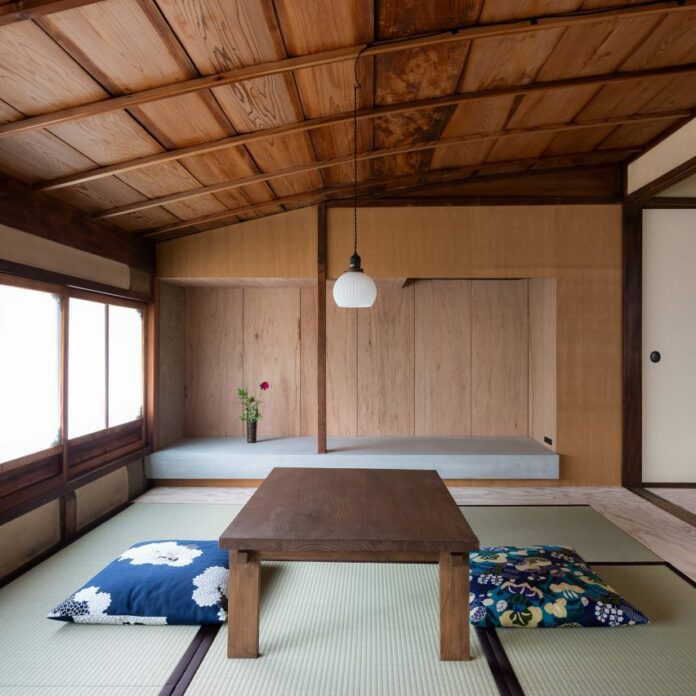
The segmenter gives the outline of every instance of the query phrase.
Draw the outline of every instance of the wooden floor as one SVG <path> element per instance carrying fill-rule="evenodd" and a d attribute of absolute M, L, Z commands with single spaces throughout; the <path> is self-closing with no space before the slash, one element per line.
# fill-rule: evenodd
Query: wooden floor
<path fill-rule="evenodd" d="M 455 487 L 449 489 L 458 505 L 589 505 L 617 526 L 696 581 L 696 528 L 677 518 L 624 488 L 587 488 L 565 487 L 515 488 Z M 244 504 L 254 492 L 254 488 L 241 488 L 157 487 L 150 490 L 135 501 L 139 503 L 173 503 L 190 502 Z M 696 492 L 691 490 L 690 495 L 682 497 L 692 500 L 696 497 Z"/>
<path fill-rule="evenodd" d="M 696 515 L 696 488 L 648 488 L 649 491 L 677 505 Z"/>

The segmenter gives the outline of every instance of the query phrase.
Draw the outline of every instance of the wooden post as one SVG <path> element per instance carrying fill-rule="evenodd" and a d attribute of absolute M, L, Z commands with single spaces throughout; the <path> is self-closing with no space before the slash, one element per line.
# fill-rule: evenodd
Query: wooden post
<path fill-rule="evenodd" d="M 230 551 L 229 558 L 228 610 L 228 658 L 257 658 L 259 653 L 259 614 L 260 592 L 260 567 L 258 553 L 242 551 Z"/>
<path fill-rule="evenodd" d="M 470 661 L 469 632 L 469 566 L 467 554 L 455 554 L 444 552 L 440 554 L 439 570 L 440 578 L 440 659 L 451 661 Z"/>
<path fill-rule="evenodd" d="M 317 238 L 317 390 L 317 452 L 321 454 L 326 453 L 327 449 L 326 386 L 326 277 L 327 265 L 326 261 L 327 239 L 327 212 L 325 202 L 318 205 Z"/>

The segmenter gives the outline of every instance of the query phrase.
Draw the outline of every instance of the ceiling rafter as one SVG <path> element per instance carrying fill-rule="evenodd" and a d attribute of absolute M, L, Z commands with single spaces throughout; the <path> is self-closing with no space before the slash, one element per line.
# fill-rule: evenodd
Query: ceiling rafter
<path fill-rule="evenodd" d="M 51 191 L 189 157 L 218 151 L 268 139 L 280 137 L 349 122 L 355 117 L 352 111 L 321 117 L 232 136 L 217 140 L 193 145 L 85 171 L 36 184 L 36 191 Z M 680 76 L 696 72 L 696 64 L 682 65 L 564 79 L 447 95 L 363 109 L 358 112 L 358 119 L 363 120 L 474 101 L 507 96 L 519 96 L 541 92 L 565 89 L 571 87 L 600 86 L 634 81 L 654 77 Z"/>
<path fill-rule="evenodd" d="M 427 179 L 431 182 L 446 181 L 466 173 L 479 172 L 490 172 L 511 167 L 525 167 L 550 165 L 554 163 L 582 163 L 588 160 L 619 155 L 625 156 L 641 150 L 634 145 L 620 148 L 545 157 L 481 163 L 447 170 L 405 174 L 390 178 L 372 181 L 359 185 L 359 193 L 374 188 L 398 187 L 399 183 L 411 186 L 415 180 Z M 238 215 L 253 212 L 268 207 L 326 200 L 331 196 L 343 194 L 352 195 L 353 187 L 351 183 L 312 191 L 253 204 L 222 212 L 187 220 L 143 233 L 143 237 L 150 239 L 174 232 L 206 224 L 232 219 Z M 201 231 L 195 230 L 187 234 L 195 234 Z"/>
<path fill-rule="evenodd" d="M 613 10 L 589 11 L 559 15 L 551 15 L 514 22 L 503 22 L 485 25 L 470 26 L 434 34 L 378 43 L 371 45 L 366 44 L 267 62 L 202 77 L 185 80 L 119 96 L 113 97 L 7 123 L 0 126 L 0 138 L 88 117 L 125 109 L 173 97 L 259 78 L 291 72 L 297 70 L 368 57 L 450 43 L 505 36 L 596 22 L 692 10 L 696 7 L 696 0 L 668 0 L 647 5 L 625 6 Z"/>
<path fill-rule="evenodd" d="M 26 21 L 66 10 L 74 9 L 104 1 L 102 0 L 17 0 L 0 6 L 0 26 L 5 26 L 19 22 Z"/>
<path fill-rule="evenodd" d="M 490 140 L 524 134 L 571 132 L 591 128 L 650 122 L 660 120 L 687 119 L 695 114 L 690 111 L 681 110 L 654 114 L 639 114 L 591 120 L 580 123 L 559 123 L 523 128 L 515 128 L 487 133 L 474 134 L 444 138 L 368 151 L 357 155 L 357 160 L 361 162 L 390 156 Z M 269 172 L 255 174 L 167 195 L 109 209 L 94 214 L 93 219 L 97 220 L 108 219 L 174 202 L 235 189 L 257 183 L 348 164 L 353 161 L 353 154 Z"/>

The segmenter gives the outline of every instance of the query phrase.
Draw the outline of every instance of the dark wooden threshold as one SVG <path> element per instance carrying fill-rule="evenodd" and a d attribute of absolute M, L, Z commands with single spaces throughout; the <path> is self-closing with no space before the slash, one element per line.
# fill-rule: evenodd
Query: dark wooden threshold
<path fill-rule="evenodd" d="M 696 515 L 682 507 L 662 497 L 643 487 L 631 487 L 627 489 L 637 495 L 643 498 L 649 502 L 690 525 L 696 528 Z"/>
<path fill-rule="evenodd" d="M 476 627 L 475 630 L 480 644 L 494 678 L 498 690 L 502 696 L 524 696 L 524 692 L 520 684 L 499 638 L 494 628 L 484 628 Z"/>
<path fill-rule="evenodd" d="M 208 651 L 221 627 L 220 625 L 202 625 L 185 652 L 168 678 L 166 683 L 160 692 L 159 696 L 180 696 L 184 694 Z"/>

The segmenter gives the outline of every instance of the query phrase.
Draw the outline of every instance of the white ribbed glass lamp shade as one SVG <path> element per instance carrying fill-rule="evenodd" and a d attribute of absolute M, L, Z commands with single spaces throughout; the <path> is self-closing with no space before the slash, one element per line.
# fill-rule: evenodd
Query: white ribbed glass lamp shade
<path fill-rule="evenodd" d="M 374 304 L 377 293 L 377 289 L 374 280 L 360 270 L 354 270 L 351 268 L 339 277 L 336 281 L 333 288 L 333 295 L 337 306 L 344 308 L 366 308 L 370 307 Z"/>

